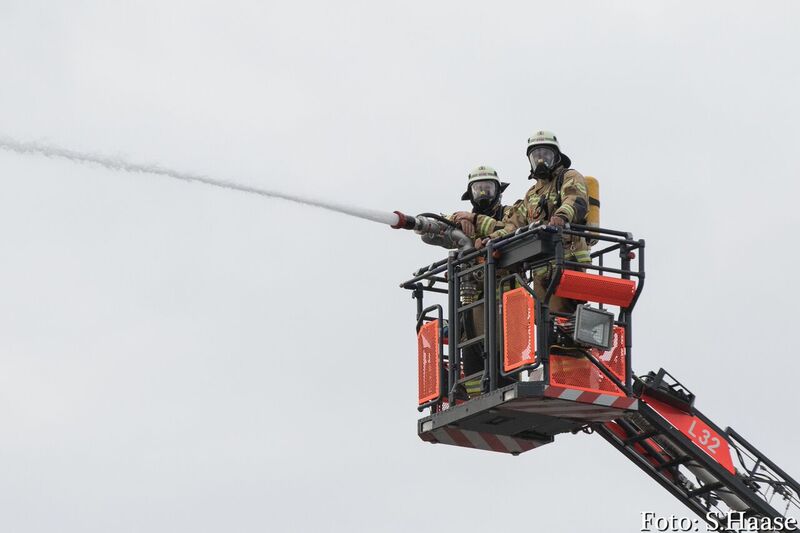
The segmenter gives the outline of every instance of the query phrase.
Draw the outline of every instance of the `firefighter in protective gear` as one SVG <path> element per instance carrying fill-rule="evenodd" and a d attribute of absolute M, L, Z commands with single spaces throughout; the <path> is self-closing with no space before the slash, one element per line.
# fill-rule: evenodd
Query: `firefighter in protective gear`
<path fill-rule="evenodd" d="M 488 238 L 497 238 L 513 233 L 516 229 L 537 222 L 557 226 L 563 226 L 567 223 L 584 223 L 589 205 L 587 187 L 583 175 L 571 168 L 571 160 L 566 154 L 562 153 L 556 136 L 552 132 L 541 130 L 533 134 L 528 140 L 527 154 L 531 167 L 530 179 L 535 179 L 536 183 L 528 190 L 523 200 L 515 205 L 513 210 L 503 220 L 504 227 L 491 233 Z M 591 263 L 589 247 L 583 238 L 565 234 L 563 241 L 565 259 L 569 261 Z M 534 291 L 540 299 L 544 297 L 553 273 L 553 264 L 534 270 Z M 576 310 L 577 301 L 551 296 L 550 309 L 554 311 L 571 313 Z M 480 248 L 485 242 L 478 240 L 475 247 Z"/>
<path fill-rule="evenodd" d="M 502 205 L 502 192 L 508 187 L 510 183 L 501 182 L 495 169 L 485 165 L 474 168 L 469 174 L 468 179 L 467 190 L 463 193 L 461 199 L 472 203 L 473 207 L 471 212 L 461 211 L 447 217 L 458 224 L 466 235 L 475 239 L 488 237 L 492 233 L 504 228 L 503 219 L 511 212 L 511 207 Z"/>
<path fill-rule="evenodd" d="M 487 238 L 491 233 L 504 229 L 503 219 L 512 213 L 512 206 L 502 206 L 502 193 L 510 184 L 501 182 L 495 169 L 485 165 L 474 168 L 469 174 L 467 188 L 460 199 L 470 201 L 473 207 L 471 212 L 461 211 L 446 217 L 458 224 L 465 234 L 474 239 Z M 462 315 L 462 329 L 464 340 L 484 334 L 483 304 Z M 463 349 L 461 358 L 464 375 L 469 376 L 482 371 L 484 363 L 480 344 Z M 483 296 L 483 279 L 475 275 L 462 279 L 460 299 L 462 305 L 471 303 Z M 479 377 L 465 381 L 457 394 L 460 399 L 467 399 L 481 393 L 481 380 Z"/>

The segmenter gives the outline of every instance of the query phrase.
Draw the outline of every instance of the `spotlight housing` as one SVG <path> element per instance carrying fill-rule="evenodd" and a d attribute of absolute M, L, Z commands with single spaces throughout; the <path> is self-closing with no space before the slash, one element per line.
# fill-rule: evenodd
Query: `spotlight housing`
<path fill-rule="evenodd" d="M 614 314 L 588 305 L 578 306 L 575 316 L 575 321 L 574 340 L 579 343 L 585 344 L 608 350 L 612 347 L 613 333 Z"/>

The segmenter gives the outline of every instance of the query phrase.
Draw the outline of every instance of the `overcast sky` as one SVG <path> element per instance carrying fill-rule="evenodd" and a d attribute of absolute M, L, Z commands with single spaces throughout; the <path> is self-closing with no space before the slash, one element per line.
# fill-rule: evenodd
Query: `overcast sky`
<path fill-rule="evenodd" d="M 800 477 L 800 434 L 797 429 L 797 301 L 800 84 L 797 2 L 456 2 L 72 1 L 0 0 L 0 135 L 113 155 L 378 209 L 418 212 L 458 210 L 469 168 L 489 163 L 511 184 L 505 198 L 512 202 L 530 186 L 524 141 L 535 129 L 553 129 L 578 170 L 601 180 L 604 226 L 625 229 L 648 241 L 648 279 L 635 320 L 634 367 L 639 374 L 664 366 L 697 394 L 697 406 L 721 427 L 732 426 L 793 476 Z M 413 301 L 398 286 L 416 268 L 444 256 L 409 233 L 302 206 L 145 175 L 133 175 L 0 151 L 0 532 L 27 532 L 501 531 L 508 530 L 638 532 L 641 511 L 690 516 L 680 503 L 597 436 L 570 435 L 518 457 L 424 443 L 416 436 L 416 349 Z"/>

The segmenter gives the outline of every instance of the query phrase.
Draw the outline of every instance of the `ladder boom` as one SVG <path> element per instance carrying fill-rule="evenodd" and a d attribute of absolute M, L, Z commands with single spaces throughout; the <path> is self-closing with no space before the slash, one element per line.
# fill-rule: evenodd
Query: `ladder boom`
<path fill-rule="evenodd" d="M 685 401 L 689 395 L 677 396 L 673 405 L 664 401 L 669 395 L 660 395 L 658 400 L 652 395 L 653 389 L 645 385 L 637 388 L 640 395 L 638 409 L 616 420 L 595 425 L 596 432 L 705 521 L 713 525 L 724 524 L 731 515 L 746 517 L 786 518 L 788 510 L 800 511 L 800 485 L 761 452 L 730 427 L 724 431 L 693 406 L 694 394 L 689 405 Z M 657 375 L 662 379 L 670 375 L 662 369 Z M 672 391 L 666 387 L 660 387 L 661 392 Z M 689 406 L 686 410 L 679 409 L 676 405 Z"/>

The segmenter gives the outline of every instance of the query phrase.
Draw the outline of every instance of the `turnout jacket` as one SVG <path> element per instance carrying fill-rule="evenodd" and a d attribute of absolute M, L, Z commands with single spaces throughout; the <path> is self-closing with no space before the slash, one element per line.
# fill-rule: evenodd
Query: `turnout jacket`
<path fill-rule="evenodd" d="M 502 227 L 490 232 L 487 236 L 491 238 L 498 238 L 512 233 L 518 229 L 535 222 L 546 222 L 553 216 L 559 216 L 569 223 L 583 223 L 588 209 L 588 194 L 585 179 L 578 171 L 561 166 L 556 168 L 549 179 L 539 179 L 527 192 L 524 199 L 515 203 L 501 222 Z M 565 255 L 581 262 L 590 262 L 589 247 L 584 239 L 576 236 L 564 235 Z M 560 190 L 556 185 L 561 182 Z"/>
<path fill-rule="evenodd" d="M 502 230 L 505 226 L 504 220 L 523 202 L 519 199 L 513 206 L 498 206 L 494 214 L 476 214 L 474 219 L 475 235 L 468 235 L 468 237 L 475 239 L 488 237 L 494 232 Z M 451 221 L 455 219 L 455 213 L 446 217 Z"/>

